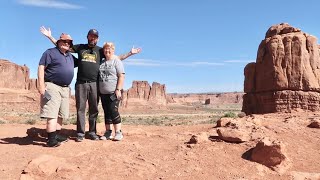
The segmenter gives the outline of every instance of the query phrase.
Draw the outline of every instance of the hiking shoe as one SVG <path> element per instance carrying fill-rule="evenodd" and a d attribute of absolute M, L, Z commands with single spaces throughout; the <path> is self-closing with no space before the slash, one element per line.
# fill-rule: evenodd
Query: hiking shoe
<path fill-rule="evenodd" d="M 89 134 L 89 138 L 92 140 L 99 140 L 99 137 L 95 134 Z"/>
<path fill-rule="evenodd" d="M 77 142 L 82 142 L 84 139 L 84 137 L 82 136 L 77 136 L 76 141 Z"/>
<path fill-rule="evenodd" d="M 112 130 L 109 130 L 105 132 L 103 136 L 100 137 L 100 140 L 109 140 L 113 138 L 112 134 Z"/>
<path fill-rule="evenodd" d="M 55 139 L 51 140 L 48 140 L 47 142 L 47 146 L 50 147 L 57 147 L 61 145 L 61 143 Z"/>
<path fill-rule="evenodd" d="M 115 136 L 113 140 L 115 141 L 119 141 L 123 139 L 123 135 L 121 129 L 119 132 L 118 130 L 115 134 Z"/>
<path fill-rule="evenodd" d="M 56 135 L 56 140 L 59 142 L 67 142 L 68 140 L 68 138 L 64 136 L 60 135 Z"/>

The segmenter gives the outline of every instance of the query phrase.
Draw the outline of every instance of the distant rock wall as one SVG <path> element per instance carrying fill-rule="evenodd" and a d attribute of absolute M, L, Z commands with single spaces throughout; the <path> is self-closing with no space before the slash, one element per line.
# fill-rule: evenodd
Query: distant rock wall
<path fill-rule="evenodd" d="M 317 43 L 317 38 L 313 36 L 303 32 L 299 29 L 293 27 L 286 23 L 271 26 L 266 33 L 265 39 L 260 43 L 255 63 L 249 63 L 244 70 L 245 79 L 244 84 L 244 92 L 246 93 L 243 98 L 243 107 L 242 111 L 247 114 L 260 113 L 283 112 L 289 112 L 292 110 L 300 109 L 313 111 L 320 110 L 320 57 L 319 45 Z"/>
<path fill-rule="evenodd" d="M 133 81 L 132 85 L 133 86 L 126 91 L 123 92 L 122 108 L 147 108 L 145 107 L 151 108 L 157 108 L 164 107 L 166 106 L 168 102 L 166 96 L 166 89 L 165 85 L 162 85 L 156 82 L 153 82 L 151 87 L 147 81 Z"/>
<path fill-rule="evenodd" d="M 170 99 L 170 103 L 175 103 L 187 105 L 191 105 L 193 104 L 200 105 L 207 104 L 205 105 L 213 104 L 211 105 L 226 104 L 242 104 L 243 97 L 242 99 L 242 97 L 244 93 L 242 92 L 227 92 L 225 93 L 204 93 L 176 94 L 167 94 L 167 99 Z"/>
<path fill-rule="evenodd" d="M 11 62 L 7 60 L 0 59 L 0 76 L 2 77 L 0 80 L 0 88 L 16 89 L 31 90 L 36 90 L 37 88 L 37 80 L 35 79 L 30 79 L 30 72 L 28 67 L 24 65 L 25 66 L 21 66 Z"/>

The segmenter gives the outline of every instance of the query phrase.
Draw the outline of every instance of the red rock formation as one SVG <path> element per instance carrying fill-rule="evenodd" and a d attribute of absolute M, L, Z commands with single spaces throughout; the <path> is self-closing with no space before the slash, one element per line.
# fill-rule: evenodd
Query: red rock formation
<path fill-rule="evenodd" d="M 149 85 L 147 81 L 133 81 L 132 85 L 133 86 L 126 91 L 123 92 L 122 108 L 147 108 L 145 107 L 151 108 L 157 108 L 162 107 L 167 105 L 167 101 L 165 85 L 162 85 L 158 83 L 154 82 L 153 81 L 152 87 Z"/>
<path fill-rule="evenodd" d="M 134 98 L 143 99 L 147 100 L 149 96 L 151 87 L 150 86 L 147 81 L 133 81 L 132 86 L 129 90 L 128 88 L 128 98 Z"/>
<path fill-rule="evenodd" d="M 16 89 L 31 90 L 36 90 L 37 85 L 37 81 L 34 79 L 30 79 L 29 77 L 30 73 L 29 69 L 26 65 L 22 66 L 12 63 L 9 61 L 0 59 L 0 76 L 2 77 L 0 81 L 0 88 Z"/>
<path fill-rule="evenodd" d="M 245 67 L 244 72 L 245 77 L 244 86 L 245 95 L 243 101 L 243 111 L 247 114 L 257 113 L 286 112 L 296 109 L 313 110 L 311 111 L 320 110 L 319 102 L 320 98 L 320 66 L 319 49 L 316 37 L 304 33 L 299 29 L 292 27 L 286 23 L 271 26 L 267 32 L 265 39 L 260 43 L 257 55 L 256 63 L 250 63 Z"/>
<path fill-rule="evenodd" d="M 154 82 L 153 81 L 152 86 L 150 91 L 149 100 L 150 101 L 151 101 L 156 104 L 162 105 L 166 105 L 167 104 L 166 93 L 166 88 L 164 84 L 162 86 L 160 83 Z"/>

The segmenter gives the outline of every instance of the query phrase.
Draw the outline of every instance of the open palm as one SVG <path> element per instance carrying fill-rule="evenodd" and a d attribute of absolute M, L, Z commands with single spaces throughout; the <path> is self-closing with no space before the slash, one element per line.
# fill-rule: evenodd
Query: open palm
<path fill-rule="evenodd" d="M 50 37 L 51 35 L 51 29 L 49 28 L 47 29 L 43 26 L 40 27 L 40 32 L 47 37 Z"/>

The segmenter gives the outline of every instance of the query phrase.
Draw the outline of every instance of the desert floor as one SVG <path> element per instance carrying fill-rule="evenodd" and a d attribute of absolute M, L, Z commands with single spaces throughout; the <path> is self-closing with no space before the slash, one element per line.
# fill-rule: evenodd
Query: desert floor
<path fill-rule="evenodd" d="M 217 139 L 215 124 L 209 120 L 213 117 L 208 116 L 209 121 L 194 124 L 186 123 L 180 123 L 183 118 L 174 123 L 150 125 L 136 125 L 129 123 L 123 124 L 124 139 L 120 141 L 94 141 L 86 139 L 82 142 L 75 142 L 75 124 L 64 125 L 63 133 L 70 136 L 70 140 L 55 148 L 45 147 L 46 141 L 45 137 L 40 135 L 45 127 L 44 121 L 33 124 L 9 123 L 0 124 L 0 179 L 82 179 L 207 179 L 320 179 L 320 129 L 316 129 L 307 127 L 310 120 L 320 117 L 320 113 L 298 113 L 256 115 L 252 116 L 260 122 L 259 125 L 263 131 L 256 132 L 255 137 L 271 137 L 284 143 L 286 148 L 285 152 L 291 164 L 281 171 L 273 170 L 263 165 L 247 160 L 246 153 L 257 144 L 255 140 L 241 143 L 228 143 Z M 189 141 L 193 134 L 203 138 L 197 143 L 190 145 Z M 104 122 L 97 125 L 98 134 L 102 135 L 104 131 Z M 169 115 L 163 115 L 162 121 L 170 119 L 174 122 L 177 116 Z M 27 130 L 35 132 L 38 136 L 31 137 L 26 134 Z M 188 118 L 199 122 L 199 116 L 193 115 Z M 127 121 L 135 115 L 126 115 Z"/>

